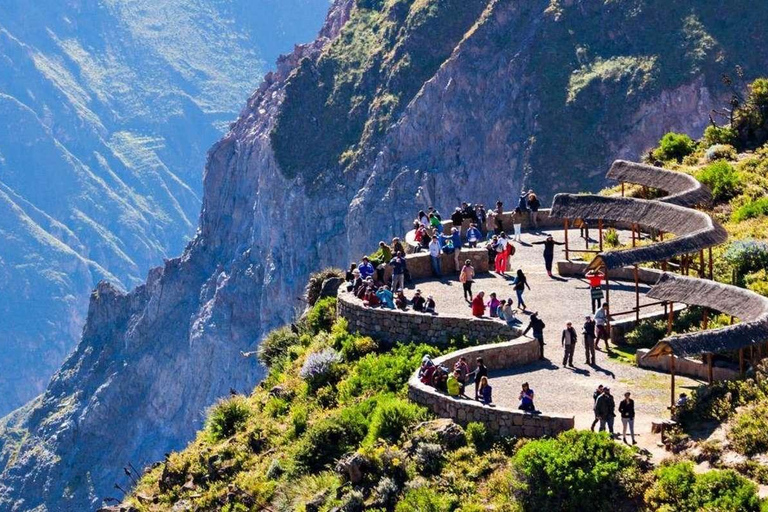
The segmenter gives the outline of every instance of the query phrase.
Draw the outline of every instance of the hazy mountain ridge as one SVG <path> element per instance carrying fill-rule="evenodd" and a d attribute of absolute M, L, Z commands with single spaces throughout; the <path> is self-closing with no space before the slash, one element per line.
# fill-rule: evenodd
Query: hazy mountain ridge
<path fill-rule="evenodd" d="M 143 282 L 150 266 L 179 251 L 194 233 L 200 206 L 201 174 L 205 152 L 240 110 L 242 98 L 252 91 L 278 53 L 290 48 L 294 41 L 311 38 L 328 4 L 323 0 L 236 2 L 215 0 L 22 2 L 13 0 L 0 6 L 0 200 L 5 211 L 0 252 L 0 291 L 6 299 L 0 305 L 0 330 L 6 349 L 0 359 L 0 410 L 4 414 L 42 391 L 48 379 L 79 339 L 86 312 L 88 292 L 103 277 L 127 290 Z"/>

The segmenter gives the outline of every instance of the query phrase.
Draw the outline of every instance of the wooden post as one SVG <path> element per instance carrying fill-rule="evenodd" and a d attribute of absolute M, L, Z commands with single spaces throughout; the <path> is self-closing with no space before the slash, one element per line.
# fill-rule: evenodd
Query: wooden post
<path fill-rule="evenodd" d="M 599 251 L 602 252 L 603 250 L 603 220 L 599 218 L 598 222 L 599 238 Z"/>
<path fill-rule="evenodd" d="M 670 355 L 670 363 L 671 385 L 671 406 L 674 407 L 675 405 L 675 366 L 674 355 L 672 352 Z"/>
<path fill-rule="evenodd" d="M 621 196 L 624 197 L 625 195 L 625 185 L 622 181 L 621 186 Z"/>
<path fill-rule="evenodd" d="M 609 291 L 610 293 L 609 275 L 607 267 L 603 267 L 604 269 L 604 274 L 606 293 L 606 298 L 605 303 L 607 306 L 608 310 L 608 314 L 610 314 L 610 300 Z"/>
<path fill-rule="evenodd" d="M 674 302 L 670 301 L 669 304 L 668 318 L 667 325 L 667 336 L 671 335 L 673 327 L 674 315 Z"/>
<path fill-rule="evenodd" d="M 635 293 L 636 303 L 636 308 L 635 306 L 636 314 L 636 324 L 639 323 L 640 317 L 640 304 L 639 281 L 639 276 L 638 265 L 635 265 L 634 268 Z"/>
<path fill-rule="evenodd" d="M 703 311 L 702 326 L 702 330 L 706 330 L 708 327 L 708 308 L 704 308 Z"/>
<path fill-rule="evenodd" d="M 565 252 L 565 256 L 566 260 L 569 260 L 569 242 L 568 235 L 569 225 L 569 221 L 567 217 L 565 220 L 564 218 L 564 230 Z"/>
<path fill-rule="evenodd" d="M 635 223 L 632 223 L 631 227 L 632 231 L 632 246 L 635 247 L 636 247 L 636 240 L 635 227 Z"/>
<path fill-rule="evenodd" d="M 712 248 L 710 247 L 708 248 L 709 272 L 709 279 L 713 281 L 713 263 Z"/>
<path fill-rule="evenodd" d="M 743 376 L 745 372 L 744 367 L 744 349 L 743 347 L 739 349 L 739 367 L 740 375 Z"/>
<path fill-rule="evenodd" d="M 709 353 L 710 354 L 706 354 L 707 360 L 708 382 L 711 385 L 713 382 L 713 354 Z"/>
<path fill-rule="evenodd" d="M 699 278 L 700 278 L 704 279 L 706 275 L 705 273 L 704 258 L 704 251 L 702 248 L 699 252 Z"/>

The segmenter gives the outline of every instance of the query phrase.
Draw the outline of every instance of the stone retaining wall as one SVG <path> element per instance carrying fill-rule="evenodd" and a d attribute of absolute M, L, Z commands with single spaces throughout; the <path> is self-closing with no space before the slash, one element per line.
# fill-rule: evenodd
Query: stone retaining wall
<path fill-rule="evenodd" d="M 407 267 L 411 275 L 412 279 L 421 279 L 433 277 L 433 273 L 429 254 L 425 252 L 407 254 L 406 259 Z M 461 266 L 467 258 L 472 261 L 476 274 L 489 272 L 488 252 L 483 248 L 464 248 L 460 250 L 459 259 Z M 442 273 L 446 274 L 459 271 L 461 269 L 456 269 L 454 254 L 441 254 L 441 267 Z M 392 272 L 392 267 L 388 265 L 385 271 L 385 282 L 390 283 Z"/>
<path fill-rule="evenodd" d="M 358 332 L 380 341 L 391 343 L 398 341 L 416 340 L 437 345 L 446 345 L 453 339 L 458 339 L 465 336 L 469 339 L 487 341 L 498 339 L 507 340 L 519 337 L 521 333 L 519 329 L 509 327 L 503 321 L 491 319 L 444 315 L 431 315 L 417 312 L 365 307 L 360 299 L 344 289 L 338 291 L 337 314 L 347 320 L 350 332 Z"/>
<path fill-rule="evenodd" d="M 675 357 L 675 375 L 682 375 L 702 380 L 708 380 L 708 365 L 702 362 L 694 359 Z M 670 360 L 669 356 L 659 357 L 643 358 L 649 351 L 648 349 L 639 349 L 636 354 L 636 362 L 639 367 L 657 370 L 670 374 Z M 713 365 L 713 377 L 714 381 L 729 380 L 739 377 L 739 372 L 735 369 Z"/>
<path fill-rule="evenodd" d="M 489 431 L 502 436 L 517 436 L 532 437 L 553 436 L 563 431 L 574 428 L 574 416 L 534 415 L 507 408 L 484 405 L 474 400 L 454 398 L 420 382 L 417 370 L 409 381 L 409 398 L 415 402 L 425 406 L 438 416 L 451 418 L 458 423 L 465 425 L 470 422 L 483 422 Z M 512 341 L 469 348 L 454 352 L 435 359 L 435 363 L 451 367 L 462 356 L 466 356 L 472 367 L 477 357 L 482 357 L 490 371 L 529 364 L 539 359 L 540 348 L 536 340 L 526 337 L 521 337 Z"/>

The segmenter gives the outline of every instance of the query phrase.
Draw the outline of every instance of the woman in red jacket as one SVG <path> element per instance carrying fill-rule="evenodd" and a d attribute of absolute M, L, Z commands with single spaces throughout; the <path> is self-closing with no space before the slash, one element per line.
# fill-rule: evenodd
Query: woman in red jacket
<path fill-rule="evenodd" d="M 484 299 L 484 292 L 480 291 L 474 298 L 471 303 L 472 315 L 476 317 L 483 317 L 486 307 Z"/>

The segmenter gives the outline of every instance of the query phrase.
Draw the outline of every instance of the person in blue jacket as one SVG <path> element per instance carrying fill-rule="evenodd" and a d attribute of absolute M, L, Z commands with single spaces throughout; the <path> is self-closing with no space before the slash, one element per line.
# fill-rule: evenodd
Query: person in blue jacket
<path fill-rule="evenodd" d="M 395 309 L 394 296 L 388 285 L 385 285 L 376 292 L 384 307 L 391 309 Z"/>
<path fill-rule="evenodd" d="M 375 270 L 373 266 L 369 261 L 367 256 L 362 258 L 362 262 L 359 264 L 358 269 L 360 273 L 361 278 L 364 280 L 368 278 L 373 276 Z"/>
<path fill-rule="evenodd" d="M 482 233 L 475 224 L 471 224 L 469 228 L 466 233 L 467 243 L 469 247 L 473 248 L 477 247 L 477 243 L 483 239 Z"/>

